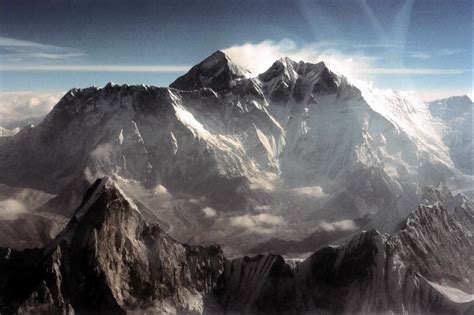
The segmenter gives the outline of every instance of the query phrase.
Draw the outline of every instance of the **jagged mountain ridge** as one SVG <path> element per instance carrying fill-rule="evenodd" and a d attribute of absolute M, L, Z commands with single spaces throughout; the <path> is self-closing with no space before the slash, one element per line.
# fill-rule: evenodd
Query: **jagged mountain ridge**
<path fill-rule="evenodd" d="M 343 245 L 323 247 L 293 269 L 279 255 L 271 254 L 240 258 L 227 262 L 216 289 L 216 303 L 227 313 L 263 314 L 346 313 L 382 313 L 387 312 L 417 314 L 468 314 L 474 310 L 474 301 L 472 277 L 473 263 L 472 258 L 473 238 L 471 230 L 456 220 L 456 216 L 439 206 L 420 206 L 406 221 L 406 227 L 395 236 L 381 234 L 375 230 L 360 233 Z M 470 214 L 472 220 L 472 208 Z"/>
<path fill-rule="evenodd" d="M 171 194 L 170 208 L 163 209 L 160 203 L 143 201 L 144 192 L 127 191 L 135 200 L 141 198 L 139 207 L 169 225 L 172 235 L 187 241 L 222 242 L 234 247 L 243 244 L 237 237 L 245 237 L 251 244 L 274 233 L 284 238 L 303 238 L 313 232 L 314 225 L 321 221 L 355 220 L 368 215 L 374 216 L 374 224 L 384 230 L 391 230 L 417 202 L 423 186 L 463 175 L 453 166 L 446 147 L 429 124 L 418 127 L 413 122 L 427 113 L 423 106 L 401 94 L 380 95 L 369 89 L 362 89 L 330 71 L 324 63 L 295 62 L 287 58 L 278 60 L 264 73 L 253 77 L 233 63 L 224 53 L 216 52 L 166 88 L 109 84 L 101 89 L 94 87 L 69 91 L 39 126 L 22 130 L 18 135 L 0 141 L 0 182 L 11 185 L 32 187 L 56 194 L 71 194 L 63 190 L 84 178 L 109 175 L 122 180 L 123 186 L 138 185 L 147 190 L 147 198 L 153 201 L 158 190 Z M 211 207 L 215 216 L 202 218 L 195 209 Z M 254 233 L 261 230 L 270 231 L 264 235 Z"/>
<path fill-rule="evenodd" d="M 272 254 L 226 260 L 218 246 L 205 247 L 180 244 L 163 232 L 158 225 L 147 223 L 134 204 L 113 182 L 105 178 L 96 181 L 87 192 L 82 203 L 65 229 L 47 247 L 20 252 L 7 248 L 0 248 L 0 310 L 4 313 L 43 313 L 100 312 L 127 313 L 140 312 L 217 314 L 226 313 L 249 314 L 299 314 L 319 312 L 332 313 L 370 313 L 393 312 L 398 313 L 469 314 L 474 308 L 472 273 L 474 269 L 472 258 L 473 238 L 472 232 L 465 224 L 463 214 L 447 210 L 438 204 L 431 206 L 421 205 L 405 222 L 405 227 L 396 235 L 381 234 L 375 230 L 360 233 L 342 245 L 323 247 L 297 266 L 289 266 L 281 256 Z M 472 218 L 474 214 L 469 204 L 464 203 L 461 208 Z M 443 192 L 433 191 L 433 195 L 441 196 Z"/>
<path fill-rule="evenodd" d="M 210 291 L 219 273 L 224 258 L 219 247 L 188 246 L 180 244 L 165 234 L 159 226 L 145 222 L 133 202 L 122 194 L 118 188 L 106 178 L 96 181 L 87 192 L 82 203 L 64 230 L 49 244 L 44 248 L 20 252 L 9 249 L 1 249 L 0 272 L 2 276 L 0 283 L 0 308 L 3 313 L 26 313 L 33 312 L 54 313 L 77 312 L 81 313 L 100 312 L 122 313 L 126 311 L 136 310 L 165 313 L 184 312 L 203 312 L 203 295 Z"/>

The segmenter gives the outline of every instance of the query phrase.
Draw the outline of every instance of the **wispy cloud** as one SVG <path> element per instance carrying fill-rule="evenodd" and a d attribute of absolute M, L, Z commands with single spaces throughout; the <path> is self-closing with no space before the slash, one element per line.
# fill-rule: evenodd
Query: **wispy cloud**
<path fill-rule="evenodd" d="M 355 74 L 355 69 L 359 67 L 368 68 L 372 62 L 372 57 L 358 54 L 346 54 L 336 49 L 330 48 L 329 43 L 315 43 L 299 46 L 295 42 L 285 39 L 278 42 L 267 40 L 257 43 L 247 43 L 230 47 L 223 50 L 232 58 L 233 61 L 256 74 L 260 73 L 268 69 L 275 60 L 284 57 L 288 57 L 296 61 L 303 60 L 309 62 L 316 62 L 323 61 L 334 71 L 350 76 Z"/>
<path fill-rule="evenodd" d="M 424 60 L 432 58 L 432 55 L 428 53 L 420 51 L 408 51 L 407 54 L 408 57 L 411 58 L 418 59 L 422 59 Z"/>
<path fill-rule="evenodd" d="M 0 46 L 3 47 L 24 47 L 45 48 L 60 48 L 60 47 L 48 45 L 43 44 L 29 41 L 20 40 L 12 38 L 4 37 L 0 36 Z"/>
<path fill-rule="evenodd" d="M 149 72 L 176 73 L 188 71 L 191 66 L 185 65 L 122 65 L 100 64 L 72 64 L 70 59 L 88 56 L 85 52 L 79 49 L 51 45 L 5 37 L 0 37 L 0 55 L 2 62 L 0 65 L 0 71 L 7 72 L 73 72 Z"/>
<path fill-rule="evenodd" d="M 433 58 L 438 57 L 445 57 L 457 55 L 462 53 L 465 51 L 462 49 L 440 49 L 435 51 L 429 52 L 418 50 L 411 50 L 407 51 L 407 55 L 409 58 L 420 59 L 424 59 L 424 60 Z"/>
<path fill-rule="evenodd" d="M 6 37 L 0 37 L 0 55 L 5 62 L 32 62 L 44 60 L 51 60 L 66 59 L 86 56 L 85 52 L 79 49 L 45 44 L 29 41 L 20 40 Z"/>
<path fill-rule="evenodd" d="M 244 215 L 231 217 L 229 220 L 231 226 L 242 229 L 245 229 L 255 233 L 264 234 L 268 234 L 274 232 L 275 227 L 285 224 L 284 218 L 274 215 L 267 213 L 262 213 L 257 215 Z"/>
<path fill-rule="evenodd" d="M 46 71 L 57 72 L 154 72 L 173 73 L 184 72 L 190 69 L 190 66 L 186 65 L 76 65 L 68 65 L 64 64 L 60 65 L 33 65 L 11 64 L 0 64 L 0 71 L 15 71 L 20 72 L 39 71 L 48 72 Z"/>
<path fill-rule="evenodd" d="M 369 68 L 361 68 L 356 71 L 360 73 L 382 75 L 458 75 L 466 73 L 472 71 L 469 69 L 464 69 L 452 68 L 448 69 L 430 68 L 412 68 L 408 67 L 396 68 L 386 67 L 388 68 L 382 67 L 371 67 Z"/>
<path fill-rule="evenodd" d="M 328 231 L 355 231 L 358 227 L 356 223 L 352 220 L 345 219 L 345 220 L 330 222 L 322 221 L 317 225 L 317 229 L 319 230 Z"/>

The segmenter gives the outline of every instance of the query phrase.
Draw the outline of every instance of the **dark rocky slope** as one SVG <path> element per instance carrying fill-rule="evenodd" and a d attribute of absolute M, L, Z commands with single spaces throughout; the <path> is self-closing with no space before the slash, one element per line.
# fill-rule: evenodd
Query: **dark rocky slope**
<path fill-rule="evenodd" d="M 224 258 L 219 247 L 207 247 L 183 245 L 166 235 L 158 226 L 145 222 L 134 206 L 119 191 L 119 190 L 105 178 L 97 181 L 88 191 L 81 206 L 62 233 L 46 248 L 20 252 L 9 249 L 1 249 L 0 260 L 0 313 L 7 313 L 68 313 L 73 312 L 82 313 L 99 312 L 122 313 L 127 311 L 174 312 L 188 311 L 201 312 L 203 307 L 202 296 L 210 290 L 220 271 Z"/>
<path fill-rule="evenodd" d="M 300 264 L 288 264 L 281 255 L 270 254 L 226 260 L 218 246 L 205 247 L 181 244 L 170 237 L 155 224 L 146 223 L 134 204 L 109 180 L 105 178 L 96 181 L 87 192 L 81 205 L 63 231 L 46 248 L 28 249 L 21 252 L 6 248 L 0 250 L 0 310 L 1 314 L 20 313 L 150 313 L 265 314 L 362 313 L 398 313 L 469 314 L 474 311 L 473 286 L 474 273 L 472 221 L 473 216 L 472 205 L 465 199 L 435 190 L 427 190 L 424 202 L 431 205 L 422 205 L 407 218 L 402 229 L 395 235 L 381 234 L 375 230 L 359 233 L 343 245 L 323 247 Z M 447 210 L 439 200 L 450 200 L 454 210 Z"/>
<path fill-rule="evenodd" d="M 222 310 L 229 313 L 259 314 L 274 313 L 298 314 L 307 313 L 362 313 L 367 314 L 387 312 L 418 314 L 471 314 L 474 310 L 473 281 L 474 277 L 473 242 L 472 229 L 462 222 L 472 222 L 466 215 L 472 216 L 472 209 L 465 206 L 463 214 L 451 212 L 437 204 L 433 206 L 421 206 L 406 220 L 404 229 L 394 236 L 381 234 L 375 230 L 360 233 L 344 245 L 323 247 L 293 269 L 280 256 L 272 254 L 241 258 L 226 263 L 223 275 L 216 290 L 216 302 L 221 308 L 213 306 L 209 313 L 218 313 Z"/>

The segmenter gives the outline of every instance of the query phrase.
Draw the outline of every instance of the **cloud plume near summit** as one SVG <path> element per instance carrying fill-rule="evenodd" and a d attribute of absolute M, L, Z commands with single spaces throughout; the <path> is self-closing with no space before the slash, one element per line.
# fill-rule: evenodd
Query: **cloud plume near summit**
<path fill-rule="evenodd" d="M 346 55 L 341 52 L 331 48 L 325 47 L 321 44 L 316 43 L 299 46 L 293 41 L 288 39 L 284 39 L 280 41 L 265 40 L 258 43 L 246 43 L 242 45 L 236 45 L 222 50 L 231 57 L 234 62 L 247 69 L 255 74 L 261 73 L 268 69 L 274 61 L 280 58 L 288 57 L 296 61 L 302 60 L 315 63 L 316 62 L 324 61 L 332 70 L 348 76 L 352 76 L 356 74 L 355 68 L 368 68 L 371 63 L 371 57 L 360 55 Z"/>
<path fill-rule="evenodd" d="M 464 75 L 473 71 L 469 68 L 443 68 L 406 66 L 403 60 L 404 51 L 411 47 L 406 43 L 395 42 L 387 44 L 357 44 L 342 41 L 328 42 L 323 41 L 303 44 L 301 45 L 292 40 L 286 38 L 279 41 L 267 40 L 255 43 L 249 42 L 238 45 L 234 45 L 223 50 L 235 63 L 256 75 L 268 69 L 275 60 L 286 57 L 298 62 L 302 61 L 314 63 L 323 61 L 332 71 L 357 81 L 378 82 L 380 77 L 394 77 L 401 78 L 405 76 L 415 77 L 434 76 L 442 76 L 446 77 Z M 444 90 L 441 94 L 439 90 L 421 89 L 416 94 L 425 101 L 452 95 L 471 94 L 467 90 Z M 401 55 L 396 58 L 400 61 L 393 61 L 392 56 L 375 55 L 369 52 L 374 49 L 390 50 L 396 47 Z M 421 51 L 415 51 L 419 54 L 428 54 Z M 413 51 L 411 50 L 406 52 L 409 56 Z"/>
<path fill-rule="evenodd" d="M 38 117 L 46 115 L 60 99 L 63 93 L 57 92 L 49 92 L 23 91 L 14 91 L 10 92 L 0 92 L 0 124 L 12 122 L 33 117 Z"/>

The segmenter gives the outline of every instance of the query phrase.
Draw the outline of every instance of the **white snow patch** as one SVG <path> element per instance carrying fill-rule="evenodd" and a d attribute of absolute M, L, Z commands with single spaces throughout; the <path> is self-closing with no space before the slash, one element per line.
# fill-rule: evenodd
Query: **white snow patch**
<path fill-rule="evenodd" d="M 428 283 L 437 291 L 444 296 L 457 303 L 466 303 L 474 301 L 474 296 L 473 294 L 469 294 L 459 289 L 444 285 L 437 284 L 429 281 L 427 280 Z"/>
<path fill-rule="evenodd" d="M 123 131 L 123 130 L 122 128 L 119 134 L 119 141 L 120 145 L 122 145 L 124 140 Z"/>
<path fill-rule="evenodd" d="M 116 188 L 125 200 L 129 203 L 130 207 L 139 213 L 140 213 L 137 206 L 133 200 L 126 195 L 124 191 L 120 188 L 119 184 L 114 181 L 109 179 L 108 183 L 107 181 L 107 186 L 111 180 L 112 181 L 111 184 L 114 188 Z"/>
<path fill-rule="evenodd" d="M 173 154 L 174 152 L 175 156 L 178 150 L 178 144 L 175 136 L 171 130 L 170 133 L 171 141 L 173 149 Z"/>
<path fill-rule="evenodd" d="M 211 137 L 211 135 L 198 120 L 197 121 L 193 114 L 180 105 L 176 105 L 175 108 L 177 118 L 193 131 L 195 132 L 195 136 L 199 136 L 202 138 L 207 139 Z"/>
<path fill-rule="evenodd" d="M 265 149 L 270 157 L 273 158 L 277 156 L 279 152 L 278 151 L 276 145 L 275 139 L 273 137 L 269 138 L 258 128 L 257 128 L 254 123 L 254 128 L 255 128 L 258 139 Z"/>

